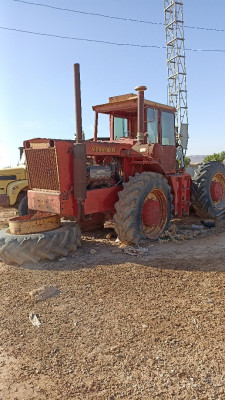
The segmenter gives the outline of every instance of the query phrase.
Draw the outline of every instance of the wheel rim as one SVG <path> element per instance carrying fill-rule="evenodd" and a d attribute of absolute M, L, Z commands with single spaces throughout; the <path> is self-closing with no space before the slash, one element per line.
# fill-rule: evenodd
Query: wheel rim
<path fill-rule="evenodd" d="M 212 181 L 210 187 L 210 191 L 211 197 L 213 204 L 217 205 L 218 204 L 223 200 L 225 199 L 225 177 L 223 174 L 219 173 L 218 173 L 213 176 Z"/>
<path fill-rule="evenodd" d="M 143 204 L 141 216 L 142 220 L 142 228 L 145 235 L 149 238 L 153 239 L 157 238 L 163 232 L 167 222 L 168 216 L 168 203 L 167 198 L 162 190 L 158 189 L 154 189 L 147 195 L 145 199 Z"/>

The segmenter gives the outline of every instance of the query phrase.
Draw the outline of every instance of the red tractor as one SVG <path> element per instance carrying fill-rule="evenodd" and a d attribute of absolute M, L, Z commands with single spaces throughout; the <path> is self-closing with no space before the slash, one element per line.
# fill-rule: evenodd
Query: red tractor
<path fill-rule="evenodd" d="M 101 227 L 107 219 L 114 219 L 116 233 L 123 243 L 138 245 L 142 240 L 157 239 L 169 226 L 172 215 L 176 216 L 189 215 L 191 203 L 202 218 L 215 218 L 225 214 L 225 168 L 221 163 L 215 162 L 203 164 L 193 180 L 177 163 L 176 158 L 177 145 L 176 140 L 175 117 L 176 109 L 169 106 L 144 99 L 145 86 L 136 87 L 137 94 L 130 94 L 110 98 L 108 103 L 94 106 L 95 118 L 94 138 L 90 140 L 83 140 L 81 114 L 79 64 L 74 64 L 77 136 L 76 140 L 33 139 L 24 142 L 28 171 L 29 188 L 28 195 L 28 207 L 31 215 L 15 218 L 10 221 L 10 231 L 4 230 L 0 232 L 0 259 L 6 262 L 15 262 L 21 264 L 28 261 L 36 262 L 46 258 L 53 259 L 60 255 L 66 255 L 75 250 L 80 243 L 80 227 Z M 108 137 L 98 137 L 98 114 L 105 114 L 109 116 L 110 133 Z M 75 221 L 61 223 L 62 218 Z"/>

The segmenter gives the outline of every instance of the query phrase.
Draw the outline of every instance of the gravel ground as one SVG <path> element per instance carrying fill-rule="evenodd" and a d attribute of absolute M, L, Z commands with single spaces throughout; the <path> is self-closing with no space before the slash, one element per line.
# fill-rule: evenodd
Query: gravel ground
<path fill-rule="evenodd" d="M 224 309 L 225 281 L 225 234 L 223 226 L 218 235 L 214 229 L 201 231 L 188 229 L 193 222 L 200 224 L 198 220 L 188 218 L 183 221 L 175 221 L 170 233 L 158 242 L 151 243 L 137 249 L 125 247 L 116 242 L 110 229 L 84 235 L 82 245 L 75 255 L 55 261 L 20 267 L 0 263 L 1 277 L 0 328 L 0 400 L 22 400 L 41 399 L 62 400 L 118 400 L 122 399 L 141 400 L 169 399 L 186 400 L 225 400 L 225 352 L 224 331 L 225 313 Z M 38 289 L 44 286 L 57 288 L 55 296 L 43 299 Z M 0 210 L 1 227 L 5 226 L 9 217 L 15 215 L 15 210 Z M 39 326 L 33 325 L 35 318 Z"/>

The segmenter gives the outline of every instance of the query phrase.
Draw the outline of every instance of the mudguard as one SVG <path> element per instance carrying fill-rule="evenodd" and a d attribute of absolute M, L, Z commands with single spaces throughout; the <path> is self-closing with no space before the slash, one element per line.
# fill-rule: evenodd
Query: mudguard
<path fill-rule="evenodd" d="M 8 184 L 7 189 L 7 194 L 9 197 L 9 203 L 10 205 L 14 205 L 16 203 L 19 193 L 23 190 L 27 190 L 28 186 L 28 182 L 25 178 L 24 180 L 15 181 Z"/>

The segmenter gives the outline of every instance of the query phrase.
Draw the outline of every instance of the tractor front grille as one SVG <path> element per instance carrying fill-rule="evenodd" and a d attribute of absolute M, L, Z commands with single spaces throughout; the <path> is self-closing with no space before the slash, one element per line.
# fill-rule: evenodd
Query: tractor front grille
<path fill-rule="evenodd" d="M 60 189 L 58 170 L 57 157 L 55 148 L 48 148 L 46 149 L 27 149 L 25 150 L 28 169 L 28 173 L 29 183 L 31 189 L 41 189 L 59 191 Z"/>

